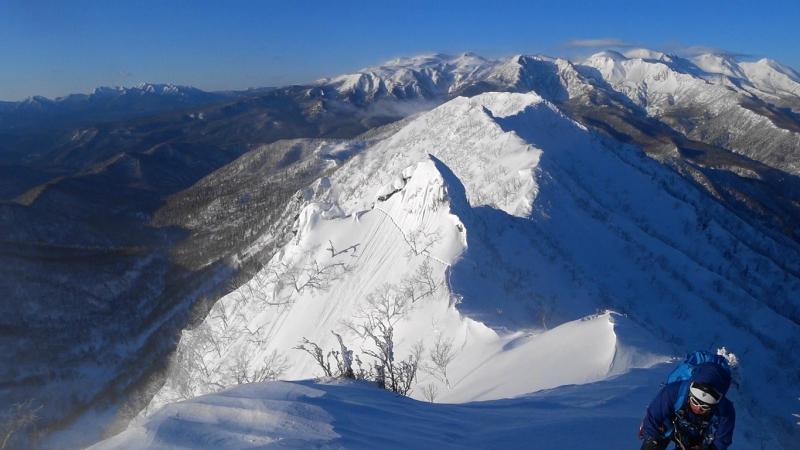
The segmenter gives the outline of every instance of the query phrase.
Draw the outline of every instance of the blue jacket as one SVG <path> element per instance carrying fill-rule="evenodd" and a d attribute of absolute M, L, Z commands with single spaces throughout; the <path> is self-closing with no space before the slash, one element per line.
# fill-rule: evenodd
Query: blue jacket
<path fill-rule="evenodd" d="M 689 381 L 669 383 L 663 387 L 648 407 L 642 426 L 643 436 L 653 438 L 663 438 L 671 435 L 677 410 L 683 410 L 684 418 L 690 422 L 702 422 L 701 418 L 694 415 L 686 405 L 688 398 L 686 392 Z M 712 421 L 716 423 L 716 427 L 713 432 L 713 445 L 718 450 L 727 450 L 731 444 L 735 423 L 735 410 L 732 403 L 724 396 L 716 406 L 712 414 Z M 730 384 L 730 377 L 719 373 L 718 368 L 711 364 L 704 364 L 697 367 L 691 381 L 713 385 L 722 394 L 726 394 Z M 676 409 L 676 403 L 681 395 L 683 398 L 681 406 Z"/>

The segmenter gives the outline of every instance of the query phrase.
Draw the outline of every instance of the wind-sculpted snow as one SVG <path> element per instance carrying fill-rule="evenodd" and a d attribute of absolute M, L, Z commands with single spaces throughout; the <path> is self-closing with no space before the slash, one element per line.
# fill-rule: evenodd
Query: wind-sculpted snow
<path fill-rule="evenodd" d="M 409 448 L 532 448 L 548 450 L 608 448 L 613 449 L 635 448 L 639 445 L 636 436 L 642 409 L 668 371 L 668 366 L 660 365 L 652 370 L 634 370 L 622 376 L 583 385 L 573 385 L 512 399 L 460 404 L 433 404 L 401 397 L 366 383 L 331 380 L 249 384 L 165 407 L 157 413 L 133 425 L 122 434 L 93 446 L 92 450 L 129 449 L 309 448 L 382 449 Z"/>
<path fill-rule="evenodd" d="M 184 331 L 170 375 L 148 409 L 150 414 L 166 403 L 216 391 L 236 384 L 275 378 L 300 379 L 321 374 L 311 358 L 295 348 L 304 337 L 326 349 L 338 348 L 335 331 L 357 354 L 370 346 L 347 327 L 361 318 L 369 298 L 403 292 L 403 315 L 394 328 L 395 352 L 402 359 L 419 341 L 427 351 L 445 342 L 453 353 L 446 372 L 429 366 L 420 374 L 411 396 L 449 402 L 503 398 L 572 383 L 590 383 L 699 348 L 726 346 L 743 356 L 740 387 L 732 394 L 741 418 L 736 439 L 745 449 L 762 441 L 783 449 L 797 436 L 789 421 L 796 406 L 785 402 L 786 392 L 796 385 L 799 362 L 792 349 L 798 345 L 800 253 L 795 243 L 763 234 L 719 204 L 702 189 L 632 147 L 608 141 L 564 116 L 555 106 L 533 94 L 494 94 L 455 99 L 410 121 L 391 136 L 358 152 L 337 170 L 304 191 L 307 204 L 298 214 L 294 237 L 256 277 L 216 303 L 200 327 Z M 608 309 L 624 312 L 625 316 L 592 313 Z M 644 402 L 630 415 L 640 415 Z"/>

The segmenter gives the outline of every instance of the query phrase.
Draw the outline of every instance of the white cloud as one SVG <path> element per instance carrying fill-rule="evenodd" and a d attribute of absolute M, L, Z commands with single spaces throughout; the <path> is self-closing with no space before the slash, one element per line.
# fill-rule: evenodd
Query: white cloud
<path fill-rule="evenodd" d="M 595 38 L 591 39 L 574 39 L 567 41 L 565 45 L 568 47 L 593 48 L 610 47 L 635 47 L 636 45 L 617 38 Z"/>

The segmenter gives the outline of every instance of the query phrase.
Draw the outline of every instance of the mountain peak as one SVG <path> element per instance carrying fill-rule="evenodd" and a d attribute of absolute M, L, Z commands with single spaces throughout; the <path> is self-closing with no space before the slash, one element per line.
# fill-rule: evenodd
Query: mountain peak
<path fill-rule="evenodd" d="M 655 60 L 665 62 L 672 62 L 673 58 L 669 55 L 662 52 L 648 49 L 644 48 L 636 48 L 624 52 L 624 57 L 631 59 L 636 59 Z"/>
<path fill-rule="evenodd" d="M 755 64 L 763 66 L 785 75 L 791 78 L 795 81 L 800 82 L 800 75 L 797 71 L 790 67 L 782 64 L 772 59 L 766 58 L 762 58 L 755 62 Z"/>
<path fill-rule="evenodd" d="M 715 53 L 706 53 L 694 57 L 690 60 L 705 72 L 713 74 L 720 74 L 735 78 L 746 79 L 746 75 L 742 70 L 735 58 L 730 55 Z"/>
<path fill-rule="evenodd" d="M 626 56 L 619 52 L 612 50 L 604 50 L 594 54 L 590 56 L 587 60 L 596 60 L 609 59 L 615 61 L 613 62 L 618 62 L 623 61 L 628 59 Z"/>

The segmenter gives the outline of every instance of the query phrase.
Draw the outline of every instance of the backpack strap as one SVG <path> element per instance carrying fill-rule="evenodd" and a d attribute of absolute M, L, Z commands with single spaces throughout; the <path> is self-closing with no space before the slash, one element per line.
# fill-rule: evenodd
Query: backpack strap
<path fill-rule="evenodd" d="M 674 404 L 673 408 L 676 412 L 682 408 L 687 398 L 690 386 L 690 381 L 682 381 L 679 390 L 678 395 Z"/>
<path fill-rule="evenodd" d="M 690 385 L 690 381 L 682 381 L 680 386 L 676 400 L 673 406 L 673 414 L 677 413 L 683 406 L 686 400 L 688 393 Z M 670 438 L 673 436 L 675 425 L 673 420 L 671 420 L 667 426 L 668 428 L 663 436 Z"/>

